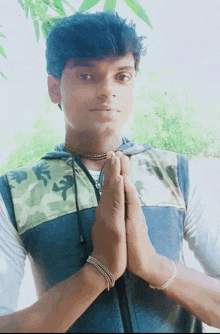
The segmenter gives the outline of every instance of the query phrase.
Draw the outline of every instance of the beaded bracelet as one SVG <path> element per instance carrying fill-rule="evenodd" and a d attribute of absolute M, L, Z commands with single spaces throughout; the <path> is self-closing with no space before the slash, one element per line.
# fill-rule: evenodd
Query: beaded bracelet
<path fill-rule="evenodd" d="M 175 262 L 172 259 L 171 261 L 172 263 L 174 268 L 174 272 L 172 276 L 170 277 L 166 283 L 159 287 L 156 287 L 150 284 L 149 285 L 150 288 L 152 289 L 163 290 L 167 288 L 173 281 L 175 278 L 177 274 L 177 270 Z"/>
<path fill-rule="evenodd" d="M 86 261 L 92 264 L 102 273 L 106 280 L 108 284 L 108 286 L 107 290 L 110 291 L 110 287 L 111 288 L 115 285 L 115 281 L 114 277 L 110 271 L 100 262 L 98 260 L 91 256 L 90 255 Z"/>

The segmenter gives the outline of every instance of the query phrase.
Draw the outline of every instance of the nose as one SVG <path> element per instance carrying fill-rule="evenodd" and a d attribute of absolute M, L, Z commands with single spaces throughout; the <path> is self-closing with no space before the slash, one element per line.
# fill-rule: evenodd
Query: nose
<path fill-rule="evenodd" d="M 101 103 L 106 102 L 111 103 L 111 102 L 116 96 L 116 87 L 114 87 L 114 85 L 108 81 L 104 83 L 102 82 L 100 86 L 101 86 L 98 92 L 97 97 Z"/>

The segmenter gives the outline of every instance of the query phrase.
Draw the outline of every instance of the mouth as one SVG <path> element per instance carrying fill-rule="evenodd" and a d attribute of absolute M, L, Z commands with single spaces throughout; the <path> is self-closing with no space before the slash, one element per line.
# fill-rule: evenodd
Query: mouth
<path fill-rule="evenodd" d="M 111 109 L 106 109 L 102 108 L 104 109 L 90 109 L 91 112 L 97 112 L 95 111 L 100 112 L 119 112 L 119 110 Z"/>

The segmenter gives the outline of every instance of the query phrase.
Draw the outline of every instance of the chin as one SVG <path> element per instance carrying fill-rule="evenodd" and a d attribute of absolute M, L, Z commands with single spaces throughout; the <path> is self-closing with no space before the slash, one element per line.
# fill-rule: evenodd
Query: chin
<path fill-rule="evenodd" d="M 91 128 L 84 129 L 90 132 L 96 133 L 96 135 L 104 135 L 102 136 L 111 135 L 117 135 L 120 131 L 122 127 L 122 124 L 119 125 L 118 122 L 113 122 L 115 123 L 110 122 L 100 123 L 102 124 L 98 123 L 92 125 Z"/>

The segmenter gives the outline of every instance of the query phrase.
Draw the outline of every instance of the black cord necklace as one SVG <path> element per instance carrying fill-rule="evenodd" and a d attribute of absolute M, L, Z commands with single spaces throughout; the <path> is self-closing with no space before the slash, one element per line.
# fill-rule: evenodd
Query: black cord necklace
<path fill-rule="evenodd" d="M 107 158 L 107 153 L 96 154 L 94 153 L 89 153 L 79 152 L 73 151 L 73 149 L 65 144 L 64 147 L 64 151 L 67 151 L 76 155 L 81 156 L 79 157 L 83 158 L 96 161 L 102 160 L 106 160 Z M 114 151 L 115 153 L 118 149 Z"/>

